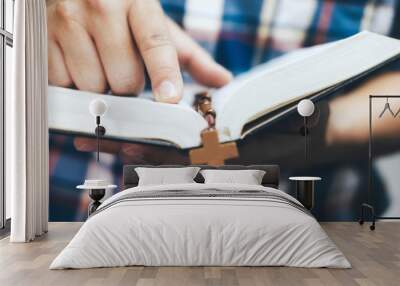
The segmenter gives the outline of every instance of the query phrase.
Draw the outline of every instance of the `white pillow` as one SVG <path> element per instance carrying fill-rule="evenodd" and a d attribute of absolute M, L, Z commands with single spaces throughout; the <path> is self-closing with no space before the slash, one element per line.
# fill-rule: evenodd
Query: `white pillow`
<path fill-rule="evenodd" d="M 139 176 L 139 180 L 138 185 L 140 186 L 153 185 L 176 184 L 191 183 L 195 183 L 193 179 L 195 178 L 200 169 L 199 167 L 193 167 L 171 168 L 156 168 L 137 167 L 135 170 Z"/>
<path fill-rule="evenodd" d="M 240 184 L 257 185 L 261 185 L 264 176 L 266 172 L 261 170 L 219 170 L 207 169 L 200 172 L 204 178 L 206 184 L 211 183 L 229 183 Z"/>

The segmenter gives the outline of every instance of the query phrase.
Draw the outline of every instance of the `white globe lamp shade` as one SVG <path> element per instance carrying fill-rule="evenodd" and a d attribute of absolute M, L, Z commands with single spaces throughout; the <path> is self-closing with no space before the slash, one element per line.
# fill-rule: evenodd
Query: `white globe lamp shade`
<path fill-rule="evenodd" d="M 107 105 L 105 101 L 100 99 L 96 99 L 92 101 L 91 101 L 89 105 L 89 110 L 92 115 L 96 117 L 97 116 L 101 116 L 105 114 L 107 110 Z"/>
<path fill-rule="evenodd" d="M 299 114 L 304 117 L 308 117 L 312 115 L 314 113 L 315 107 L 312 101 L 308 99 L 303 99 L 298 103 L 297 108 Z"/>

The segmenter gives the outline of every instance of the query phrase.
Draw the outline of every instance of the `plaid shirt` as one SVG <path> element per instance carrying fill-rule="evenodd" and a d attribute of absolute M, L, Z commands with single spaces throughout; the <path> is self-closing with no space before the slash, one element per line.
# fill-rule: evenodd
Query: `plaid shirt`
<path fill-rule="evenodd" d="M 293 50 L 303 47 L 341 39 L 365 29 L 387 35 L 398 36 L 400 27 L 398 11 L 398 0 L 343 0 L 339 1 L 303 0 L 170 0 L 161 0 L 164 9 L 168 15 L 178 23 L 212 55 L 220 63 L 236 74 L 246 71 L 254 66 Z M 52 134 L 50 138 L 50 169 L 51 173 L 50 220 L 80 220 L 86 216 L 87 196 L 74 191 L 75 186 L 93 173 L 95 159 L 93 154 L 81 153 L 76 151 L 72 143 L 72 137 Z M 122 162 L 117 156 L 103 155 L 102 178 L 107 177 L 117 184 L 121 182 Z"/>
<path fill-rule="evenodd" d="M 397 1 L 393 0 L 343 0 L 339 1 L 303 0 L 173 0 L 162 0 L 163 7 L 169 16 L 182 25 L 185 30 L 213 55 L 216 60 L 236 74 L 246 71 L 256 65 L 288 52 L 299 48 L 337 40 L 350 36 L 362 30 L 368 30 L 387 35 L 392 34 Z"/>

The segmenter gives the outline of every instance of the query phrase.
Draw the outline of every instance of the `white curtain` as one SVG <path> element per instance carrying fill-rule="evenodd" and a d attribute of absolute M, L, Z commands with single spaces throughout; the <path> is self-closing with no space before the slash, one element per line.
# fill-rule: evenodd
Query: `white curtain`
<path fill-rule="evenodd" d="M 13 92 L 5 98 L 7 103 L 6 118 L 6 166 L 8 170 L 6 174 L 7 187 L 11 188 L 11 233 L 10 242 L 28 242 L 48 231 L 48 222 L 48 135 L 47 112 L 47 39 L 46 6 L 45 0 L 19 0 L 15 2 L 14 45 L 13 52 L 14 60 L 13 83 Z"/>

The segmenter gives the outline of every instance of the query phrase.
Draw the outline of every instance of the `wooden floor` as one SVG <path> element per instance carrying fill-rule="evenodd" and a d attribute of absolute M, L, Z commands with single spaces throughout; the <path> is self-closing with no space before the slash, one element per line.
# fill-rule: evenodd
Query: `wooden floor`
<path fill-rule="evenodd" d="M 348 270 L 330 269 L 310 269 L 279 267 L 135 267 L 92 269 L 86 270 L 48 270 L 48 266 L 54 258 L 58 254 L 80 227 L 81 223 L 51 223 L 49 233 L 35 242 L 27 244 L 10 244 L 7 238 L 0 241 L 0 286 L 7 286 L 27 285 L 31 286 L 40 285 L 66 285 L 70 286 L 79 285 L 138 285 L 142 286 L 163 285 L 169 286 L 190 285 L 243 285 L 247 286 L 276 285 L 380 285 L 388 286 L 393 285 L 400 285 L 400 222 L 378 222 L 376 232 L 371 232 L 366 225 L 360 226 L 356 223 L 323 223 L 323 227 L 344 253 L 352 264 L 353 268 Z"/>

